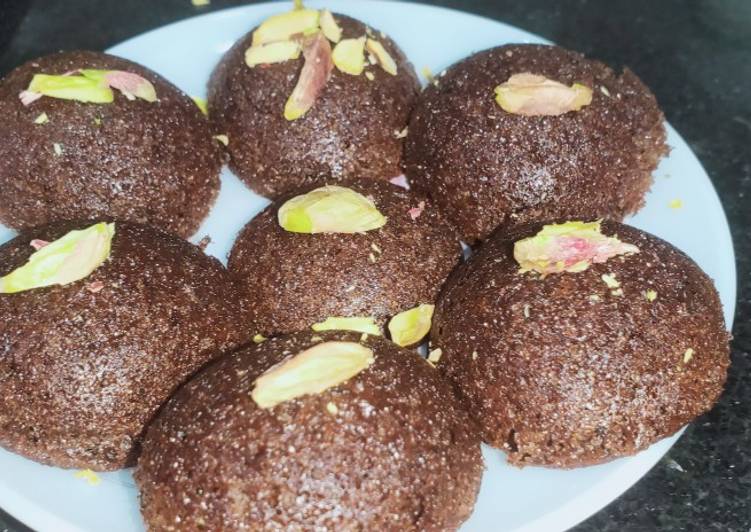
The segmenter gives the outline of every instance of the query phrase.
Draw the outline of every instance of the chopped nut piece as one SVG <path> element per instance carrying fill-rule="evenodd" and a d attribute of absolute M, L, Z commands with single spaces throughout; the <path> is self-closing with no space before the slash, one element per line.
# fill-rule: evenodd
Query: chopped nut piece
<path fill-rule="evenodd" d="M 495 90 L 497 103 L 505 112 L 526 116 L 557 116 L 572 111 L 578 111 L 583 107 L 589 105 L 592 99 L 592 90 L 586 86 L 576 83 L 569 87 L 559 82 L 537 75 L 529 73 L 513 74 L 507 81 L 497 86 Z"/>
<path fill-rule="evenodd" d="M 381 249 L 376 243 L 372 243 L 370 248 L 378 254 L 382 254 L 382 250 Z"/>
<path fill-rule="evenodd" d="M 334 415 L 338 414 L 338 407 L 332 402 L 328 402 L 326 406 L 327 411 L 332 415 Z"/>
<path fill-rule="evenodd" d="M 328 185 L 293 198 L 284 203 L 278 211 L 278 220 L 281 227 L 290 232 L 307 233 L 353 233 L 364 232 L 382 227 L 388 221 L 378 210 L 372 201 L 360 194 L 348 188 L 332 185 Z"/>
<path fill-rule="evenodd" d="M 86 284 L 86 288 L 89 292 L 93 293 L 97 293 L 101 291 L 104 287 L 104 283 L 103 282 L 98 280 L 90 283 Z"/>
<path fill-rule="evenodd" d="M 620 282 L 616 278 L 614 274 L 601 274 L 601 278 L 606 285 L 610 288 L 615 289 L 621 287 Z"/>
<path fill-rule="evenodd" d="M 333 69 L 332 52 L 328 41 L 320 32 L 305 38 L 303 49 L 305 61 L 296 85 L 286 103 L 283 116 L 290 121 L 298 119 L 306 113 L 313 105 L 329 79 Z"/>
<path fill-rule="evenodd" d="M 62 145 L 58 143 L 53 143 L 53 151 L 56 156 L 58 156 L 62 155 L 63 151 Z"/>
<path fill-rule="evenodd" d="M 644 292 L 644 295 L 647 301 L 652 302 L 656 300 L 658 295 L 656 291 L 652 289 L 649 289 Z"/>
<path fill-rule="evenodd" d="M 622 242 L 615 236 L 610 237 L 602 234 L 600 221 L 588 223 L 576 221 L 559 224 L 546 225 L 534 236 L 517 241 L 514 245 L 514 257 L 522 268 L 522 272 L 535 271 L 544 274 L 567 272 L 574 273 L 586 270 L 592 263 L 602 263 L 615 256 L 626 254 L 638 253 L 639 249 L 634 245 Z"/>
<path fill-rule="evenodd" d="M 425 208 L 425 201 L 420 201 L 417 207 L 410 208 L 408 212 L 413 221 L 420 217 Z"/>
<path fill-rule="evenodd" d="M 32 247 L 36 250 L 38 250 L 44 247 L 50 243 L 51 242 L 39 239 L 35 239 L 31 240 L 30 245 Z"/>
<path fill-rule="evenodd" d="M 302 43 L 298 40 L 288 40 L 284 41 L 278 41 L 248 48 L 245 53 L 245 62 L 247 66 L 252 68 L 260 64 L 268 64 L 279 63 L 298 58 L 302 50 Z"/>
<path fill-rule="evenodd" d="M 333 62 L 337 69 L 344 73 L 352 75 L 360 75 L 363 71 L 365 67 L 365 56 L 364 51 L 366 39 L 365 37 L 354 39 L 343 39 L 336 45 L 332 53 Z"/>
<path fill-rule="evenodd" d="M 224 145 L 224 146 L 228 146 L 229 142 L 228 136 L 223 134 L 219 135 L 215 135 L 211 137 Z"/>
<path fill-rule="evenodd" d="M 442 356 L 442 349 L 438 348 L 434 349 L 429 352 L 427 360 L 432 363 L 435 364 L 439 361 Z"/>
<path fill-rule="evenodd" d="M 610 95 L 610 93 L 606 86 L 600 86 L 600 89 L 601 91 L 604 95 L 609 97 Z"/>
<path fill-rule="evenodd" d="M 611 291 L 611 294 L 615 296 L 623 296 L 623 292 L 622 288 L 618 288 Z"/>
<path fill-rule="evenodd" d="M 416 344 L 424 338 L 430 330 L 432 317 L 434 310 L 434 305 L 428 304 L 422 304 L 410 309 L 399 313 L 392 318 L 389 323 L 388 328 L 392 341 L 398 345 L 404 347 Z"/>
<path fill-rule="evenodd" d="M 372 72 L 366 71 L 365 74 L 365 76 L 368 80 L 373 81 L 375 78 L 374 74 Z"/>
<path fill-rule="evenodd" d="M 326 38 L 335 43 L 338 43 L 341 39 L 342 33 L 342 29 L 337 23 L 332 14 L 327 8 L 321 12 L 319 21 L 321 29 Z"/>
<path fill-rule="evenodd" d="M 473 351 L 472 354 L 472 360 L 477 360 L 478 356 L 478 352 L 477 351 Z"/>
<path fill-rule="evenodd" d="M 304 34 L 306 31 L 318 29 L 319 25 L 319 12 L 316 10 L 304 9 L 300 9 L 275 15 L 268 18 L 253 32 L 252 41 L 252 46 L 257 46 L 273 42 L 289 40 L 293 36 L 297 34 Z"/>
<path fill-rule="evenodd" d="M 345 330 L 361 332 L 381 336 L 381 330 L 375 322 L 373 317 L 368 316 L 366 317 L 328 317 L 323 322 L 315 323 L 311 327 L 314 331 L 319 332 L 327 330 Z"/>
<path fill-rule="evenodd" d="M 529 318 L 530 316 L 530 306 L 529 304 L 525 304 L 523 308 L 523 314 L 525 318 Z"/>
<path fill-rule="evenodd" d="M 356 342 L 330 341 L 314 345 L 268 370 L 256 380 L 250 396 L 260 408 L 270 408 L 281 403 L 306 395 L 318 394 L 345 382 L 370 366 L 375 361 L 372 350 Z"/>
<path fill-rule="evenodd" d="M 206 116 L 208 116 L 208 111 L 207 102 L 204 98 L 193 96 L 191 98 L 202 113 Z"/>
<path fill-rule="evenodd" d="M 369 256 L 369 260 L 371 263 L 375 263 L 376 262 L 376 258 L 374 254 L 372 253 L 370 253 Z"/>
<path fill-rule="evenodd" d="M 14 293 L 52 285 L 66 285 L 87 277 L 109 258 L 111 243 L 115 230 L 115 224 L 98 223 L 82 230 L 74 230 L 67 233 L 62 237 L 41 247 L 31 255 L 26 263 L 0 279 L 0 293 Z"/>
<path fill-rule="evenodd" d="M 400 131 L 395 131 L 395 137 L 398 139 L 406 138 L 408 135 L 408 127 L 404 126 L 406 127 Z"/>
<path fill-rule="evenodd" d="M 433 83 L 435 82 L 435 78 L 431 70 L 428 66 L 423 66 L 421 70 L 421 73 L 428 83 Z"/>
<path fill-rule="evenodd" d="M 267 338 L 260 334 L 255 334 L 252 339 L 253 342 L 257 344 L 259 344 L 267 340 Z"/>
<path fill-rule="evenodd" d="M 683 358 L 683 363 L 686 364 L 691 361 L 693 357 L 695 352 L 692 348 L 688 348 L 684 353 Z"/>
<path fill-rule="evenodd" d="M 397 75 L 397 65 L 393 58 L 379 41 L 369 38 L 368 38 L 365 45 L 367 50 L 374 55 L 379 64 L 384 71 L 393 76 Z"/>
<path fill-rule="evenodd" d="M 404 189 L 409 190 L 410 186 L 408 182 L 406 176 L 402 175 L 400 175 L 390 179 L 389 182 Z"/>
<path fill-rule="evenodd" d="M 48 115 L 44 112 L 43 112 L 36 117 L 34 121 L 35 124 L 44 124 L 48 122 L 49 120 Z"/>
<path fill-rule="evenodd" d="M 591 301 L 596 302 L 601 300 L 601 298 L 599 295 L 595 294 L 591 294 L 588 299 Z"/>
<path fill-rule="evenodd" d="M 96 486 L 101 483 L 101 479 L 96 473 L 89 469 L 83 469 L 85 470 L 80 470 L 75 473 L 73 477 L 85 480 L 88 484 L 92 486 Z"/>

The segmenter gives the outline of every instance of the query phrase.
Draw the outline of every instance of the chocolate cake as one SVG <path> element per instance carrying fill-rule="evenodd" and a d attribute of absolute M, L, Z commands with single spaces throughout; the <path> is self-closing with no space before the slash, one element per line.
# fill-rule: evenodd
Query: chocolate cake
<path fill-rule="evenodd" d="M 459 230 L 463 240 L 471 244 L 483 239 L 498 225 L 508 228 L 524 223 L 558 218 L 601 217 L 619 220 L 643 206 L 644 196 L 651 184 L 651 175 L 661 157 L 667 153 L 663 116 L 651 91 L 627 68 L 619 75 L 604 64 L 555 46 L 520 44 L 503 46 L 479 52 L 451 66 L 423 91 L 410 118 L 409 134 L 405 141 L 404 170 L 412 185 L 431 196 Z"/>
<path fill-rule="evenodd" d="M 75 51 L 57 53 L 30 61 L 15 69 L 0 82 L 0 183 L 4 193 L 0 214 L 0 222 L 17 229 L 32 227 L 58 220 L 94 218 L 106 216 L 160 226 L 185 237 L 192 235 L 207 215 L 219 191 L 219 172 L 222 161 L 220 145 L 211 136 L 208 121 L 191 99 L 158 74 L 130 61 L 99 52 Z"/>
<path fill-rule="evenodd" d="M 203 529 L 208 530 L 455 530 L 472 512 L 483 468 L 476 428 L 466 417 L 448 384 L 424 359 L 383 339 L 349 332 L 301 333 L 272 339 L 220 358 L 181 388 L 162 410 L 148 430 L 135 476 L 141 495 L 142 514 L 149 530 Z M 307 370 L 290 379 L 291 366 L 307 355 L 307 364 L 326 364 L 325 376 L 344 366 L 327 365 L 326 358 L 340 345 L 364 352 L 369 357 L 349 379 L 338 378 L 310 393 L 269 402 L 273 394 L 260 392 L 261 381 L 273 372 L 286 371 L 284 392 L 311 383 Z"/>
<path fill-rule="evenodd" d="M 451 275 L 438 299 L 431 335 L 433 347 L 443 350 L 437 367 L 455 383 L 482 428 L 484 441 L 505 451 L 511 464 L 567 468 L 595 464 L 635 453 L 672 434 L 714 405 L 722 390 L 729 362 L 729 348 L 720 301 L 712 282 L 692 260 L 671 245 L 643 231 L 614 222 L 603 222 L 598 254 L 619 239 L 617 256 L 603 255 L 593 261 L 569 262 L 565 255 L 547 255 L 542 274 L 517 261 L 519 241 L 542 242 L 562 227 L 538 236 L 541 224 L 521 226 L 510 232 L 498 232 L 483 245 L 480 251 Z M 566 235 L 571 249 L 596 249 L 572 234 Z"/>
<path fill-rule="evenodd" d="M 0 287 L 0 438 L 0 446 L 39 462 L 60 467 L 113 470 L 134 464 L 144 426 L 182 381 L 217 354 L 249 340 L 234 285 L 222 265 L 179 237 L 147 226 L 118 221 L 110 225 L 114 233 L 108 258 L 84 278 L 70 283 L 19 290 L 18 280 L 7 274 L 24 265 L 35 252 L 69 232 L 89 226 L 94 222 L 62 222 L 24 232 L 0 248 Z"/>
<path fill-rule="evenodd" d="M 306 56 L 297 49 L 298 57 L 278 62 L 257 64 L 250 67 L 245 59 L 247 51 L 259 40 L 256 28 L 240 39 L 225 55 L 213 73 L 209 85 L 209 113 L 216 133 L 229 136 L 230 169 L 257 193 L 274 198 L 300 187 L 358 177 L 387 180 L 402 174 L 400 167 L 404 131 L 419 85 L 413 68 L 396 44 L 385 35 L 350 17 L 336 14 L 332 18 L 340 30 L 340 40 L 336 42 L 320 37 L 320 57 L 310 60 L 329 65 L 327 70 L 319 74 L 324 84 L 311 107 L 303 116 L 293 119 L 285 117 L 285 103 L 298 85 Z M 360 73 L 357 69 L 345 72 L 335 65 L 331 57 L 342 42 L 360 40 L 365 43 L 365 65 Z M 375 55 L 368 50 L 371 41 L 378 42 L 385 52 L 385 68 L 378 64 Z M 295 41 L 291 35 L 290 47 Z"/>

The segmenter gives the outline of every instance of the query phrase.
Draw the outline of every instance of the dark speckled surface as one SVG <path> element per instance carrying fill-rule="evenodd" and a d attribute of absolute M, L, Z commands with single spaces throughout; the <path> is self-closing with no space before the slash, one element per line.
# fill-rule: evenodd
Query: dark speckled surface
<path fill-rule="evenodd" d="M 701 160 L 717 188 L 731 224 L 738 263 L 739 297 L 734 330 L 733 361 L 727 388 L 718 407 L 692 425 L 678 443 L 652 471 L 614 503 L 574 529 L 578 532 L 695 531 L 751 531 L 751 384 L 743 378 L 751 369 L 749 354 L 751 347 L 751 241 L 749 230 L 751 215 L 751 0 L 633 0 L 603 1 L 567 0 L 446 0 L 432 3 L 461 9 L 510 23 L 616 66 L 629 65 L 654 91 L 668 119 L 684 137 Z M 214 0 L 209 7 L 196 8 L 187 0 L 88 0 L 48 1 L 0 0 L 0 74 L 32 57 L 63 48 L 102 49 L 147 30 L 200 13 L 245 3 L 226 0 Z M 0 532 L 26 530 L 20 524 L 0 513 Z"/>

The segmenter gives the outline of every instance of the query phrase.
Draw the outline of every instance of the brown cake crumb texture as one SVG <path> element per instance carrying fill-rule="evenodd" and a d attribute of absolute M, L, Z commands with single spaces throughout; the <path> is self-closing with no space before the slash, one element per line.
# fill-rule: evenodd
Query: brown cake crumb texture
<path fill-rule="evenodd" d="M 60 467 L 112 470 L 134 464 L 144 426 L 182 381 L 220 352 L 236 347 L 250 338 L 241 327 L 243 319 L 234 286 L 221 264 L 181 238 L 149 227 L 116 221 L 110 258 L 86 278 L 70 284 L 0 295 L 0 446 L 39 462 Z M 88 227 L 94 222 L 64 222 L 26 232 L 0 247 L 0 276 L 24 264 L 35 249 L 28 243 L 35 238 L 52 241 L 73 229 Z"/>
<path fill-rule="evenodd" d="M 397 76 L 392 76 L 377 65 L 365 66 L 373 80 L 364 74 L 355 76 L 334 69 L 331 77 L 312 107 L 303 117 L 289 122 L 283 116 L 285 104 L 297 81 L 304 62 L 303 57 L 277 64 L 248 67 L 244 61 L 244 53 L 251 46 L 253 30 L 237 42 L 226 54 L 211 76 L 209 84 L 209 113 L 216 132 L 227 134 L 229 138 L 230 168 L 255 192 L 273 198 L 305 185 L 360 177 L 387 180 L 401 174 L 402 140 L 397 135 L 405 126 L 419 87 L 414 69 L 394 42 L 380 32 L 375 32 L 360 22 L 344 15 L 334 14 L 335 18 L 342 30 L 342 40 L 370 35 L 381 43 L 397 64 Z"/>
<path fill-rule="evenodd" d="M 437 367 L 457 385 L 472 413 L 482 426 L 484 440 L 505 451 L 511 463 L 521 466 L 531 464 L 566 468 L 594 464 L 636 453 L 677 430 L 711 408 L 722 391 L 729 363 L 729 347 L 719 297 L 710 279 L 685 254 L 652 235 L 615 222 L 603 222 L 603 232 L 639 247 L 639 254 L 616 257 L 580 273 L 553 274 L 543 277 L 534 273 L 521 274 L 513 255 L 513 241 L 535 234 L 541 225 L 527 225 L 507 234 L 500 232 L 491 237 L 476 255 L 452 274 L 438 300 L 431 335 L 432 343 L 443 351 Z M 612 275 L 621 287 L 608 287 L 601 276 Z M 650 302 L 646 291 L 654 289 L 657 298 Z"/>
<path fill-rule="evenodd" d="M 309 187 L 292 193 L 274 202 L 248 224 L 239 234 L 229 258 L 229 270 L 237 275 L 248 296 L 250 329 L 266 336 L 305 329 L 332 316 L 371 316 L 382 326 L 391 316 L 420 304 L 433 302 L 443 282 L 460 259 L 461 249 L 454 231 L 428 199 L 386 182 L 362 179 L 342 184 L 372 199 L 387 221 L 383 227 L 363 233 L 302 234 L 289 232 L 281 228 L 277 219 L 278 210 L 287 199 L 315 188 Z M 422 206 L 419 216 L 413 210 Z"/>
<path fill-rule="evenodd" d="M 552 46 L 524 44 L 503 46 L 480 52 L 453 65 L 426 88 L 419 99 L 411 116 L 404 154 L 404 170 L 413 186 L 432 196 L 459 230 L 463 240 L 472 243 L 485 238 L 499 225 L 509 227 L 529 222 L 558 218 L 601 217 L 619 220 L 642 207 L 644 195 L 652 183 L 651 174 L 661 157 L 667 153 L 662 113 L 649 89 L 628 68 L 619 76 L 602 63 L 585 58 L 580 54 Z M 495 102 L 494 88 L 513 75 L 526 72 L 539 75 L 565 84 L 582 83 L 593 90 L 592 103 L 578 111 L 556 116 L 524 116 L 507 113 Z"/>
<path fill-rule="evenodd" d="M 135 477 L 142 494 L 142 511 L 149 530 L 438 530 L 454 530 L 471 514 L 483 469 L 476 427 L 467 419 L 450 387 L 423 358 L 374 335 L 361 342 L 374 351 L 375 362 L 358 375 L 319 394 L 304 396 L 261 410 L 249 396 L 256 378 L 276 363 L 324 340 L 362 341 L 359 333 L 331 332 L 317 334 L 304 332 L 273 339 L 224 357 L 199 374 L 173 397 L 148 431 Z"/>
<path fill-rule="evenodd" d="M 189 97 L 156 73 L 130 61 L 99 52 L 76 51 L 57 53 L 28 62 L 12 71 L 0 84 L 0 186 L 4 192 L 0 210 L 0 222 L 15 228 L 27 228 L 59 220 L 82 219 L 109 216 L 157 226 L 187 237 L 193 234 L 207 215 L 218 194 L 222 152 L 216 141 L 212 140 L 208 121 Z M 84 103 L 45 96 L 27 106 L 23 106 L 17 95 L 27 88 L 34 75 L 40 73 L 60 75 L 81 68 L 122 70 L 140 75 L 154 84 L 158 101 L 129 100 L 116 89 L 114 102 L 109 104 Z M 45 112 L 49 120 L 41 125 L 33 121 Z"/>

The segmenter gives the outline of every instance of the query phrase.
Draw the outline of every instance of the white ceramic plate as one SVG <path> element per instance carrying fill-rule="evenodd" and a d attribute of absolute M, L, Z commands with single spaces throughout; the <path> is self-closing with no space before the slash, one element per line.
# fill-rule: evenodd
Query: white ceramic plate
<path fill-rule="evenodd" d="M 487 467 L 475 512 L 461 531 L 498 531 L 553 532 L 567 529 L 603 507 L 643 476 L 673 444 L 678 436 L 661 441 L 635 457 L 620 459 L 609 464 L 570 471 L 557 471 L 531 467 L 520 470 L 507 465 L 502 453 L 487 447 L 483 451 Z M 673 149 L 655 173 L 655 183 L 647 199 L 647 206 L 629 223 L 664 238 L 689 254 L 715 281 L 723 302 L 726 322 L 729 328 L 734 312 L 736 280 L 734 255 L 727 222 L 713 186 L 696 157 L 677 133 L 668 126 L 668 141 Z M 0 450 L 0 506 L 36 530 L 57 532 L 76 531 L 130 532 L 143 530 L 134 485 L 129 471 L 99 475 L 103 481 L 96 487 L 74 476 L 74 472 L 42 466 Z M 539 37 L 495 21 L 455 11 L 416 4 L 374 1 L 332 0 L 323 2 L 310 1 L 312 7 L 328 7 L 337 12 L 349 14 L 391 35 L 418 69 L 427 66 L 435 73 L 474 51 L 511 42 L 546 42 Z M 210 71 L 233 42 L 267 16 L 289 7 L 283 3 L 268 3 L 216 12 L 160 28 L 113 47 L 108 51 L 146 65 L 165 76 L 190 95 L 203 95 Z M 224 261 L 238 230 L 268 203 L 248 190 L 228 171 L 224 170 L 220 198 L 195 240 L 208 233 L 213 239 L 207 250 Z M 0 242 L 9 239 L 13 233 L 0 225 Z M 677 198 L 684 205 L 676 210 L 668 205 Z"/>

